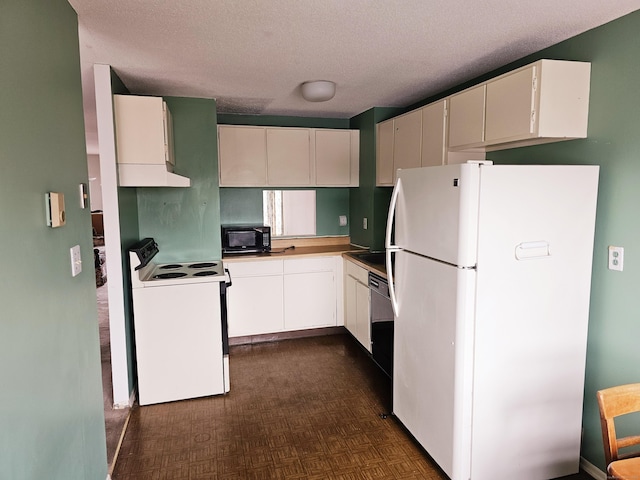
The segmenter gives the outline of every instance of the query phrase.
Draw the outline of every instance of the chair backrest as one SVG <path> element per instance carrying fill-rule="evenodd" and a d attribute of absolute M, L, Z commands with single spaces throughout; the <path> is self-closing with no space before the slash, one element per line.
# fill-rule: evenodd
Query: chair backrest
<path fill-rule="evenodd" d="M 615 431 L 614 418 L 626 414 L 636 412 L 640 412 L 640 383 L 617 386 L 598 391 L 597 396 L 599 406 L 602 431 L 606 462 L 607 466 L 612 462 L 625 458 L 640 456 L 640 452 L 620 454 L 618 449 L 631 446 L 640 445 L 640 435 L 618 438 Z"/>

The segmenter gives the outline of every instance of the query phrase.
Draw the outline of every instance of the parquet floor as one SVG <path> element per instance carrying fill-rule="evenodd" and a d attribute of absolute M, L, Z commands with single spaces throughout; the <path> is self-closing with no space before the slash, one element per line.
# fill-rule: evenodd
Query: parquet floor
<path fill-rule="evenodd" d="M 113 480 L 288 479 L 445 479 L 391 417 L 381 418 L 380 414 L 389 411 L 390 383 L 347 336 L 335 335 L 232 347 L 230 354 L 231 391 L 228 395 L 134 408 L 113 475 Z"/>
<path fill-rule="evenodd" d="M 231 349 L 231 392 L 226 395 L 134 408 L 113 475 L 113 480 L 302 479 L 337 479 L 344 480 L 399 479 L 444 480 L 448 479 L 413 442 L 392 416 L 382 417 L 390 408 L 390 383 L 347 335 L 333 335 L 235 347 Z M 574 476 L 571 480 L 590 477 Z"/>

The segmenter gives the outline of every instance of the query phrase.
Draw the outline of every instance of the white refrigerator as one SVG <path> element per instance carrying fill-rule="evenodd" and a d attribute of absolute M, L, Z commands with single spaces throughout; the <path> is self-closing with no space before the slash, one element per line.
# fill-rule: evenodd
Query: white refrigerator
<path fill-rule="evenodd" d="M 386 238 L 388 274 L 395 316 L 393 390 L 393 413 L 452 480 L 546 480 L 576 473 L 579 465 L 584 376 L 599 166 L 515 166 L 478 163 L 400 170 L 391 201 Z"/>

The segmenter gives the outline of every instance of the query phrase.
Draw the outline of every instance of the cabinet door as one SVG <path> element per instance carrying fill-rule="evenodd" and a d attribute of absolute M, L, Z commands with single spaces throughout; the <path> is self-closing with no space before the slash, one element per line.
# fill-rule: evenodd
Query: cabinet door
<path fill-rule="evenodd" d="M 125 95 L 114 95 L 114 110 L 117 158 L 117 162 L 123 164 L 148 164 L 165 165 L 165 129 L 163 107 L 163 99 L 159 97 L 152 97 Z"/>
<path fill-rule="evenodd" d="M 466 147 L 481 146 L 484 140 L 484 127 L 485 85 L 483 84 L 450 97 L 449 114 L 449 148 L 453 149 L 457 148 Z"/>
<path fill-rule="evenodd" d="M 488 83 L 486 88 L 486 123 L 485 140 L 488 144 L 521 139 L 530 137 L 534 132 L 534 118 L 533 114 L 535 106 L 534 85 L 533 85 L 536 67 L 532 66 Z"/>
<path fill-rule="evenodd" d="M 357 314 L 356 337 L 361 344 L 370 352 L 371 352 L 370 313 L 370 291 L 367 284 L 365 285 L 359 282 L 356 282 L 356 306 Z"/>
<path fill-rule="evenodd" d="M 393 159 L 394 181 L 395 181 L 397 169 L 412 168 L 421 167 L 422 127 L 422 114 L 421 110 L 416 110 L 394 119 L 394 148 Z"/>
<path fill-rule="evenodd" d="M 394 138 L 394 120 L 388 120 L 377 124 L 376 130 L 376 186 L 388 186 L 393 185 L 394 173 L 393 160 Z"/>
<path fill-rule="evenodd" d="M 270 186 L 305 186 L 311 184 L 310 145 L 310 129 L 266 128 L 267 140 L 267 181 Z"/>
<path fill-rule="evenodd" d="M 334 272 L 318 272 L 291 274 L 284 275 L 284 306 L 285 330 L 296 330 L 336 325 L 336 310 L 337 302 Z"/>
<path fill-rule="evenodd" d="M 445 139 L 446 103 L 445 99 L 423 107 L 422 110 L 422 145 L 421 166 L 436 166 L 444 164 L 445 154 Z"/>
<path fill-rule="evenodd" d="M 219 126 L 219 162 L 220 186 L 266 186 L 266 142 L 265 129 L 260 127 Z"/>
<path fill-rule="evenodd" d="M 346 275 L 345 278 L 345 326 L 352 335 L 357 338 L 357 292 L 356 290 L 358 282 L 351 275 Z"/>
<path fill-rule="evenodd" d="M 315 130 L 315 152 L 316 174 L 316 184 L 319 186 L 347 186 L 351 184 L 351 130 Z"/>
<path fill-rule="evenodd" d="M 233 277 L 233 286 L 227 290 L 228 306 L 228 320 L 229 336 L 233 337 L 280 332 L 284 329 L 283 300 L 283 286 L 282 275 L 278 276 L 250 277 Z"/>

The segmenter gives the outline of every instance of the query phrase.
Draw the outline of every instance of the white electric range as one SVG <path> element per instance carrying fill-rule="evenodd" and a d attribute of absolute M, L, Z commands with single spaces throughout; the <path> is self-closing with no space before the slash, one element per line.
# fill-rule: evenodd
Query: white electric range
<path fill-rule="evenodd" d="M 228 341 L 226 311 L 226 288 L 232 285 L 221 261 L 156 264 L 151 261 L 160 250 L 153 238 L 146 238 L 132 246 L 129 250 L 138 378 L 138 396 L 140 405 L 145 405 L 226 393 L 230 387 L 229 376 Z"/>

